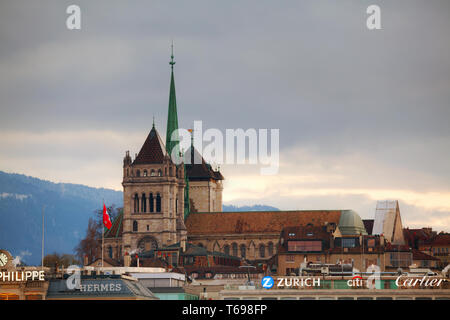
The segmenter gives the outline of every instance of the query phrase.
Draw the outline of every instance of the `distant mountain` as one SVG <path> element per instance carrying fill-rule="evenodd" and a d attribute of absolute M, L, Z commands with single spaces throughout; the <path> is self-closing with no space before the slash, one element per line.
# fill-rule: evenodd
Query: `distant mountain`
<path fill-rule="evenodd" d="M 258 205 L 248 206 L 241 206 L 227 205 L 223 205 L 223 211 L 226 212 L 248 211 L 279 211 L 279 209 L 275 207 L 264 205 L 260 205 L 256 204 Z"/>
<path fill-rule="evenodd" d="M 22 261 L 29 265 L 39 265 L 41 257 L 42 219 L 42 208 L 45 204 L 45 254 L 52 253 L 73 253 L 73 249 L 85 235 L 90 217 L 94 217 L 94 211 L 102 208 L 102 198 L 108 206 L 113 204 L 117 207 L 123 207 L 123 192 L 107 189 L 90 187 L 82 185 L 66 183 L 55 183 L 19 174 L 13 174 L 0 171 L 0 249 L 6 249 L 14 256 L 20 256 Z M 280 209 L 265 205 L 243 206 L 223 205 L 223 211 L 272 211 Z"/>
<path fill-rule="evenodd" d="M 42 208 L 45 204 L 45 253 L 73 253 L 74 248 L 85 235 L 89 217 L 94 217 L 94 211 L 101 208 L 103 198 L 107 205 L 115 204 L 118 208 L 123 205 L 123 199 L 122 192 L 100 188 L 94 188 L 81 185 L 65 183 L 55 183 L 19 174 L 11 174 L 0 171 L 0 248 L 9 250 L 13 256 L 20 256 L 23 262 L 30 264 L 40 264 L 41 254 L 42 224 Z"/>

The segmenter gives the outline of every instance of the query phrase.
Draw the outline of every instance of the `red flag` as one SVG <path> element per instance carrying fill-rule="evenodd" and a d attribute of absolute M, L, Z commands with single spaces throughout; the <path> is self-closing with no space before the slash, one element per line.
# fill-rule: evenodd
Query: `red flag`
<path fill-rule="evenodd" d="M 105 205 L 104 203 L 103 210 L 103 223 L 106 228 L 109 229 L 113 226 L 112 225 L 109 214 L 108 213 Z"/>

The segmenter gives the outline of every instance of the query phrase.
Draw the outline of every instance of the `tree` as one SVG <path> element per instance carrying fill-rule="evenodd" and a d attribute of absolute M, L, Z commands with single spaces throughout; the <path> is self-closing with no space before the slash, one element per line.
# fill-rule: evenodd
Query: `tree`
<path fill-rule="evenodd" d="M 84 258 L 86 255 L 88 259 L 88 263 L 90 263 L 100 257 L 101 257 L 101 251 L 99 239 L 101 242 L 101 232 L 99 232 L 99 225 L 97 221 L 93 218 L 89 218 L 88 227 L 85 238 L 81 240 L 77 247 L 76 246 L 75 251 L 79 259 L 84 262 Z"/>
<path fill-rule="evenodd" d="M 75 256 L 70 254 L 59 254 L 55 252 L 56 253 L 46 255 L 44 258 L 44 266 L 52 268 L 62 267 L 66 267 L 66 268 L 71 265 L 77 265 L 79 264 L 79 260 L 77 260 Z"/>
<path fill-rule="evenodd" d="M 76 246 L 75 251 L 79 259 L 83 262 L 86 256 L 89 264 L 101 257 L 101 243 L 103 223 L 103 208 L 94 211 L 94 217 L 89 218 L 88 226 L 85 238 L 81 240 L 77 247 Z M 115 221 L 114 220 L 122 209 L 117 207 L 113 204 L 107 208 L 111 221 Z"/>

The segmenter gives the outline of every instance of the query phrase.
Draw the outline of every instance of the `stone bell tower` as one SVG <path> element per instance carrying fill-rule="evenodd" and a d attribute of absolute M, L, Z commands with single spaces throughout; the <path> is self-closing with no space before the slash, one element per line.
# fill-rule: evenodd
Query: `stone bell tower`
<path fill-rule="evenodd" d="M 166 145 L 164 145 L 154 124 L 140 151 L 133 161 L 127 150 L 123 163 L 124 213 L 123 220 L 122 251 L 125 255 L 152 250 L 170 245 L 179 242 L 186 241 L 186 228 L 184 223 L 185 203 L 185 190 L 186 182 L 184 164 L 180 164 L 171 157 L 173 148 L 178 148 L 179 139 L 171 135 L 178 127 L 173 69 L 174 64 L 172 52 L 171 67 L 171 77 Z"/>

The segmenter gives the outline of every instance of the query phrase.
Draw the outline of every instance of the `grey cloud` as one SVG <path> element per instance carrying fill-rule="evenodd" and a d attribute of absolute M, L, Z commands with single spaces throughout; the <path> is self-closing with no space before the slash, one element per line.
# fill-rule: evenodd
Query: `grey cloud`
<path fill-rule="evenodd" d="M 65 27 L 65 9 L 71 1 L 10 1 L 0 3 L 0 127 L 2 131 L 24 131 L 39 132 L 106 128 L 124 136 L 131 132 L 141 132 L 144 140 L 155 115 L 158 129 L 164 136 L 169 87 L 169 44 L 175 39 L 175 73 L 180 125 L 189 128 L 194 120 L 204 120 L 204 128 L 280 128 L 281 150 L 286 153 L 293 148 L 309 149 L 321 164 L 335 158 L 358 165 L 358 160 L 370 161 L 371 171 L 362 162 L 356 170 L 365 174 L 367 186 L 383 184 L 375 173 L 382 170 L 391 172 L 392 180 L 389 184 L 401 188 L 427 190 L 450 189 L 450 125 L 450 43 L 448 39 L 450 4 L 447 0 L 427 2 L 416 0 L 374 1 L 382 7 L 382 31 L 368 31 L 365 27 L 367 1 L 316 1 L 204 1 L 77 1 L 82 9 L 82 31 L 68 31 Z"/>

